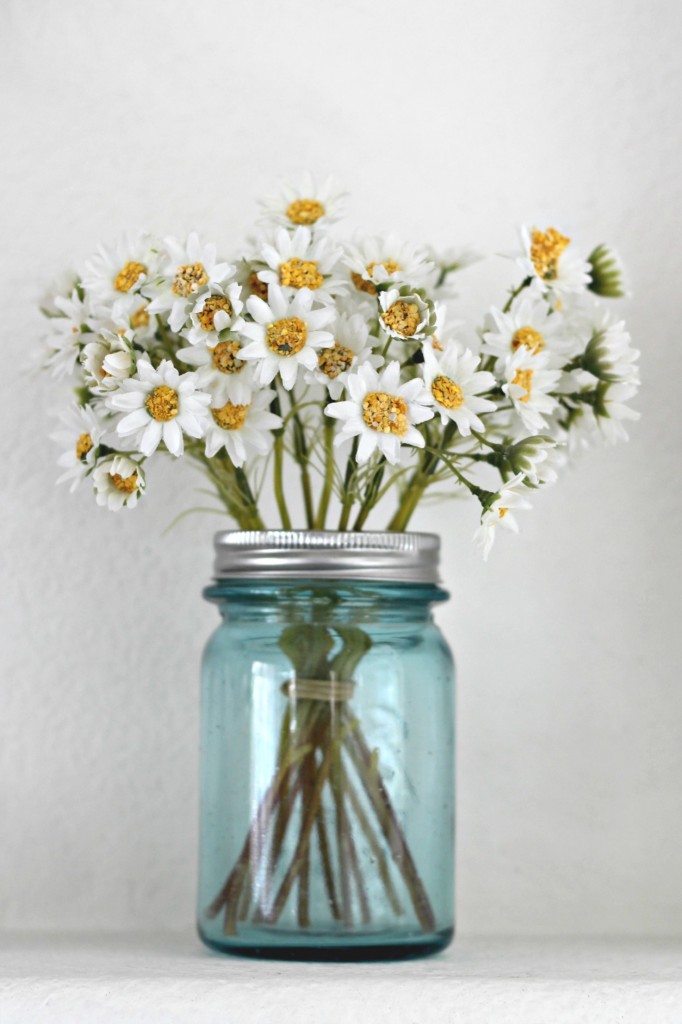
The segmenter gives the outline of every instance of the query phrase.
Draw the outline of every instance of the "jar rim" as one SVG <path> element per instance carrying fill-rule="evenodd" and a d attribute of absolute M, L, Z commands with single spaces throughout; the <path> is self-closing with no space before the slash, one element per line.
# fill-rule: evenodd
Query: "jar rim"
<path fill-rule="evenodd" d="M 346 579 L 432 584 L 439 584 L 440 537 L 433 533 L 373 531 L 275 530 L 252 531 L 229 530 L 216 533 L 214 539 L 215 554 L 214 573 L 216 579 L 277 578 L 299 579 L 308 578 L 341 580 Z"/>

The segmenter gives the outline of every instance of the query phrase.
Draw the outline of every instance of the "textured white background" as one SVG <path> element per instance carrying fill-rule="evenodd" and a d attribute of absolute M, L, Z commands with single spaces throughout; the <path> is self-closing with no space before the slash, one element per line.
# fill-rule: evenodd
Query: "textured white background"
<path fill-rule="evenodd" d="M 166 539 L 160 535 L 176 513 L 196 500 L 197 476 L 175 464 L 152 472 L 148 497 L 136 514 L 107 515 L 82 494 L 56 490 L 48 411 L 60 404 L 47 377 L 17 375 L 39 343 L 39 293 L 53 275 L 123 229 L 202 230 L 230 249 L 248 229 L 257 197 L 283 176 L 334 171 L 354 193 L 348 223 L 442 244 L 459 243 L 498 253 L 514 246 L 516 223 L 556 223 L 587 248 L 604 238 L 617 244 L 630 268 L 636 295 L 626 312 L 643 357 L 642 419 L 629 446 L 591 453 L 524 518 L 521 538 L 504 538 L 485 567 L 469 546 L 475 511 L 464 505 L 424 511 L 414 525 L 443 532 L 452 601 L 440 617 L 459 661 L 459 911 L 462 930 L 507 933 L 682 933 L 682 691 L 674 660 L 678 649 L 680 326 L 680 15 L 677 0 L 414 2 L 183 2 L 6 0 L 2 7 L 2 240 L 0 246 L 3 328 L 0 414 L 3 443 L 0 777 L 0 925 L 40 927 L 178 927 L 192 917 L 196 858 L 197 660 L 216 613 L 198 596 L 210 573 L 213 517 L 186 518 Z M 461 277 L 462 310 L 472 324 L 507 285 L 508 264 L 494 259 Z"/>

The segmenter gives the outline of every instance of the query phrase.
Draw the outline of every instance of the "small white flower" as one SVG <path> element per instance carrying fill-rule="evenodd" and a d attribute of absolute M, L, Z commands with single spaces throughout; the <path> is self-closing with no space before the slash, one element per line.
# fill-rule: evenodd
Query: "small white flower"
<path fill-rule="evenodd" d="M 558 404 L 556 398 L 547 393 L 555 388 L 561 377 L 561 372 L 547 369 L 550 354 L 543 352 L 535 355 L 524 345 L 506 360 L 503 372 L 503 378 L 506 382 L 503 386 L 504 393 L 510 398 L 526 429 L 534 432 L 545 428 L 547 424 L 546 417 L 556 409 Z"/>
<path fill-rule="evenodd" d="M 282 227 L 276 231 L 272 242 L 261 243 L 258 257 L 267 265 L 267 269 L 258 270 L 258 279 L 268 285 L 274 284 L 293 289 L 307 288 L 316 293 L 316 298 L 328 298 L 331 291 L 337 291 L 344 286 L 336 272 L 343 250 L 325 236 L 313 238 L 311 231 L 305 227 L 298 227 L 292 234 Z"/>
<path fill-rule="evenodd" d="M 206 431 L 206 455 L 211 458 L 224 447 L 233 463 L 237 468 L 242 466 L 251 453 L 264 454 L 268 451 L 272 440 L 272 431 L 283 425 L 281 417 L 268 411 L 270 404 L 276 396 L 273 390 L 268 389 L 254 392 L 247 401 L 240 403 L 227 402 L 221 405 L 210 407 L 211 419 Z"/>
<path fill-rule="evenodd" d="M 72 493 L 82 480 L 92 469 L 95 464 L 100 442 L 105 430 L 103 422 L 90 405 L 83 406 L 73 403 L 60 416 L 63 427 L 51 435 L 51 439 L 57 442 L 66 449 L 58 460 L 58 465 L 66 470 L 58 479 L 57 484 L 70 481 Z"/>
<path fill-rule="evenodd" d="M 424 361 L 422 371 L 429 399 L 439 413 L 443 424 L 453 420 L 462 436 L 469 436 L 472 428 L 479 431 L 484 429 L 484 425 L 477 414 L 494 410 L 495 402 L 478 396 L 489 391 L 497 384 L 494 377 L 490 372 L 477 370 L 481 360 L 468 349 L 462 354 L 453 344 L 438 354 L 429 344 L 423 348 Z"/>
<path fill-rule="evenodd" d="M 372 346 L 373 339 L 369 334 L 369 329 L 364 317 L 360 314 L 346 315 L 339 312 L 333 325 L 333 344 L 317 351 L 317 367 L 309 376 L 327 387 L 331 398 L 336 400 L 340 398 L 346 385 L 348 374 L 364 362 L 368 362 L 376 369 L 383 364 L 383 358 L 378 354 L 373 353 Z"/>
<path fill-rule="evenodd" d="M 141 294 L 134 294 L 129 305 L 126 309 L 117 309 L 113 322 L 116 329 L 121 333 L 141 343 L 149 342 L 154 336 L 157 326 L 157 317 L 149 312 L 149 300 Z"/>
<path fill-rule="evenodd" d="M 291 391 L 296 381 L 299 369 L 315 370 L 317 364 L 317 349 L 333 342 L 333 335 L 325 329 L 332 321 L 335 314 L 333 308 L 312 309 L 314 294 L 306 288 L 287 296 L 279 285 L 269 285 L 267 303 L 254 295 L 247 300 L 247 309 L 255 322 L 244 322 L 239 332 L 251 341 L 240 352 L 241 359 L 256 361 L 256 381 L 263 386 L 269 385 L 279 372 L 284 388 Z"/>
<path fill-rule="evenodd" d="M 392 288 L 381 292 L 379 296 L 380 310 L 380 324 L 385 334 L 404 342 L 415 341 L 422 341 L 434 333 L 437 325 L 437 314 L 433 303 L 426 300 L 423 292 L 413 292 L 409 285 L 398 289 Z"/>
<path fill-rule="evenodd" d="M 332 176 L 317 186 L 310 175 L 306 174 L 297 188 L 286 184 L 282 186 L 279 194 L 266 197 L 260 202 L 265 212 L 261 220 L 267 223 L 276 223 L 292 229 L 302 225 L 316 230 L 332 223 L 339 219 L 343 212 L 346 195 L 338 189 Z"/>
<path fill-rule="evenodd" d="M 553 227 L 543 231 L 534 228 L 530 230 L 524 226 L 521 230 L 523 254 L 517 261 L 526 275 L 537 279 L 543 291 L 551 293 L 556 297 L 584 292 L 589 286 L 591 279 L 591 265 L 571 247 L 570 240 Z"/>
<path fill-rule="evenodd" d="M 483 333 L 484 350 L 496 356 L 500 362 L 516 352 L 519 348 L 524 347 L 534 354 L 545 350 L 556 351 L 565 351 L 568 346 L 561 342 L 560 331 L 562 320 L 557 314 L 550 314 L 547 302 L 538 289 L 530 288 L 519 295 L 514 301 L 509 311 L 505 312 L 493 307 L 490 311 L 488 319 L 489 329 Z"/>
<path fill-rule="evenodd" d="M 386 238 L 367 238 L 348 249 L 344 261 L 350 272 L 352 282 L 358 291 L 374 295 L 377 291 L 377 285 L 391 283 L 407 283 L 414 286 L 424 283 L 435 268 L 428 260 L 425 250 L 412 244 L 403 242 L 392 234 Z"/>
<path fill-rule="evenodd" d="M 524 475 L 520 473 L 513 477 L 496 492 L 496 497 L 483 513 L 480 524 L 474 534 L 474 541 L 482 547 L 484 560 L 487 560 L 495 539 L 497 528 L 502 527 L 518 533 L 518 524 L 511 510 L 532 508 L 526 497 L 527 489 L 524 483 Z"/>
<path fill-rule="evenodd" d="M 150 313 L 167 312 L 170 329 L 178 333 L 187 323 L 198 293 L 202 288 L 208 291 L 215 286 L 223 292 L 234 273 L 234 267 L 225 262 L 218 262 L 215 244 L 202 244 L 196 233 L 190 233 L 186 243 L 182 244 L 172 237 L 164 240 L 167 256 L 160 275 L 145 291 L 155 295 L 147 308 Z"/>
<path fill-rule="evenodd" d="M 639 368 L 637 364 L 640 353 L 631 346 L 631 338 L 624 321 L 612 322 L 607 314 L 603 314 L 594 325 L 591 336 L 581 360 L 581 367 L 599 379 L 610 382 L 639 382 Z"/>
<path fill-rule="evenodd" d="M 104 459 L 96 464 L 93 474 L 93 479 L 97 505 L 106 506 L 109 510 L 116 511 L 123 507 L 134 508 L 145 489 L 145 477 L 140 465 L 122 454 Z"/>
<path fill-rule="evenodd" d="M 211 404 L 220 406 L 229 401 L 238 404 L 248 403 L 254 384 L 254 365 L 241 358 L 242 352 L 239 340 L 229 339 L 224 341 L 220 341 L 211 348 L 204 345 L 194 345 L 188 348 L 180 349 L 176 354 L 178 360 L 195 368 L 198 388 L 211 394 Z"/>
<path fill-rule="evenodd" d="M 87 385 L 98 395 L 117 389 L 122 381 L 133 375 L 135 368 L 135 355 L 132 343 L 132 335 L 121 334 L 102 328 L 98 333 L 88 335 L 93 339 L 84 346 L 81 356 L 81 360 Z"/>
<path fill-rule="evenodd" d="M 183 433 L 194 438 L 203 437 L 207 421 L 207 408 L 211 397 L 197 389 L 196 375 L 192 372 L 181 375 L 170 360 L 163 360 L 156 370 L 146 357 L 137 362 L 136 376 L 122 382 L 118 390 L 107 398 L 108 408 L 125 414 L 116 425 L 117 435 L 134 438 L 137 449 L 146 456 L 152 455 L 162 440 L 171 454 L 179 457 L 184 451 Z"/>
<path fill-rule="evenodd" d="M 360 464 L 367 462 L 375 451 L 380 451 L 391 464 L 397 464 L 402 444 L 424 448 L 424 438 L 415 426 L 432 418 L 435 412 L 428 406 L 429 398 L 422 380 L 418 378 L 400 384 L 400 362 L 392 361 L 380 374 L 368 363 L 364 363 L 348 376 L 346 386 L 351 399 L 328 404 L 325 409 L 326 415 L 342 421 L 342 427 L 334 442 L 337 446 L 350 438 L 359 437 L 357 460 Z"/>
<path fill-rule="evenodd" d="M 158 273 L 159 255 L 159 245 L 149 234 L 141 233 L 135 239 L 122 238 L 112 250 L 100 245 L 98 250 L 85 265 L 82 276 L 82 286 L 90 297 L 94 310 L 109 314 L 113 320 L 126 313 L 135 303 L 135 297 L 146 283 Z"/>
<path fill-rule="evenodd" d="M 628 441 L 628 434 L 623 421 L 637 421 L 640 417 L 640 413 L 625 404 L 636 395 L 639 387 L 638 383 L 634 381 L 625 382 L 599 386 L 600 397 L 595 407 L 596 422 L 607 443 L 614 444 L 620 441 Z"/>
<path fill-rule="evenodd" d="M 45 340 L 48 350 L 47 364 L 56 378 L 62 378 L 73 373 L 84 344 L 89 336 L 93 323 L 91 310 L 87 298 L 81 299 L 75 288 L 69 296 L 54 296 L 52 304 L 57 314 L 49 317 L 49 327 Z"/>
<path fill-rule="evenodd" d="M 240 285 L 235 281 L 223 288 L 217 285 L 210 285 L 208 290 L 200 293 L 189 313 L 190 327 L 183 332 L 183 336 L 193 345 L 214 346 L 218 343 L 220 332 L 229 329 L 237 331 L 241 325 L 240 315 L 244 307 Z"/>

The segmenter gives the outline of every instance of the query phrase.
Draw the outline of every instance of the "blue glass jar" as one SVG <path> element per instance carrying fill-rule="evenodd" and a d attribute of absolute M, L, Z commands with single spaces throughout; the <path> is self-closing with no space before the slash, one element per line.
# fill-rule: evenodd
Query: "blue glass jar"
<path fill-rule="evenodd" d="M 267 531 L 259 533 L 233 531 L 217 535 L 216 581 L 204 594 L 218 606 L 223 621 L 205 647 L 202 684 L 201 823 L 198 929 L 206 945 L 226 953 L 294 959 L 379 959 L 413 957 L 434 952 L 449 944 L 454 930 L 454 676 L 451 653 L 432 617 L 432 606 L 448 597 L 435 581 L 438 541 L 433 535 Z"/>

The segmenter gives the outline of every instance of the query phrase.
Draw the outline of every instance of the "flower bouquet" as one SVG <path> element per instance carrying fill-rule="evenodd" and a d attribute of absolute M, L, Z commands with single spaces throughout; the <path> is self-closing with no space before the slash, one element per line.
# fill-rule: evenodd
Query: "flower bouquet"
<path fill-rule="evenodd" d="M 517 530 L 516 512 L 529 508 L 532 492 L 553 481 L 574 450 L 600 439 L 611 442 L 626 438 L 625 423 L 639 416 L 629 405 L 639 386 L 637 358 L 623 320 L 612 317 L 601 302 L 626 293 L 620 260 L 609 247 L 600 244 L 587 256 L 555 227 L 524 229 L 508 267 L 515 275 L 508 295 L 487 310 L 474 330 L 451 319 L 458 306 L 453 285 L 474 258 L 467 252 L 442 253 L 389 236 L 342 238 L 334 230 L 346 200 L 331 181 L 319 187 L 309 179 L 262 202 L 262 232 L 227 259 L 193 233 L 185 241 L 142 236 L 99 250 L 44 310 L 49 319 L 45 364 L 56 377 L 76 377 L 76 399 L 62 416 L 60 467 L 72 488 L 88 479 L 101 506 L 132 509 L 146 492 L 148 468 L 161 458 L 190 461 L 205 474 L 221 509 L 244 531 L 300 527 L 313 531 L 361 531 L 381 510 L 387 532 L 403 532 L 426 497 L 472 497 L 478 510 L 474 537 L 487 557 L 499 528 Z M 275 924 L 298 887 L 298 924 L 307 926 L 311 838 L 316 835 L 331 917 L 351 926 L 354 886 L 358 915 L 371 917 L 354 837 L 362 833 L 389 905 L 400 907 L 397 880 L 404 886 L 421 929 L 433 929 L 434 913 L 381 772 L 381 751 L 371 749 L 351 708 L 354 679 L 372 641 L 364 628 L 333 626 L 322 619 L 286 627 L 278 640 L 298 687 L 289 695 L 273 776 L 261 798 L 241 850 L 209 908 L 230 936 L 247 919 Z M 280 523 L 263 523 L 260 498 L 272 488 Z M 325 792 L 337 823 L 333 838 L 325 816 Z"/>

